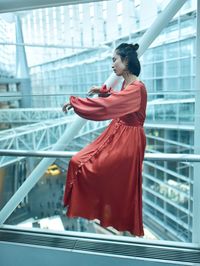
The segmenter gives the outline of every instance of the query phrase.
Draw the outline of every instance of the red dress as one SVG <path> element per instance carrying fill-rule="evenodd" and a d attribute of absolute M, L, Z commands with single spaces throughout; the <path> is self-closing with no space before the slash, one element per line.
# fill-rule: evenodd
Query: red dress
<path fill-rule="evenodd" d="M 67 176 L 64 198 L 64 205 L 68 207 L 67 214 L 70 217 L 82 217 L 91 220 L 98 219 L 103 227 L 111 226 L 120 231 L 128 231 L 135 235 L 140 236 L 144 235 L 142 217 L 142 163 L 143 163 L 146 140 L 143 125 L 145 118 L 147 95 L 145 87 L 143 83 L 139 81 L 135 81 L 119 92 L 112 92 L 110 96 L 106 98 L 82 98 L 71 96 L 70 102 L 77 114 L 86 119 L 98 121 L 102 120 L 113 119 L 109 125 L 100 136 L 75 155 L 70 161 Z"/>

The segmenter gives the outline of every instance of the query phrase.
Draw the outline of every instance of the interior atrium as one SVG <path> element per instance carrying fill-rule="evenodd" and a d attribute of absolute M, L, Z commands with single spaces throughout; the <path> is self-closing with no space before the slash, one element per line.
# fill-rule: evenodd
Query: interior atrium
<path fill-rule="evenodd" d="M 200 21 L 200 0 L 128 0 L 88 1 L 81 0 L 71 1 L 0 1 L 0 250 L 4 254 L 2 266 L 17 265 L 45 265 L 46 258 L 51 258 L 49 265 L 64 265 L 65 260 L 70 265 L 110 265 L 177 265 L 200 265 L 200 143 Z M 86 97 L 91 86 L 108 84 L 117 90 L 121 88 L 122 80 L 113 73 L 112 66 L 113 52 L 118 45 L 123 42 L 140 44 L 138 54 L 141 64 L 141 73 L 139 78 L 145 83 L 148 92 L 147 117 L 144 126 L 147 141 L 145 157 L 143 165 L 143 218 L 145 234 L 141 239 L 133 236 L 127 232 L 120 232 L 111 227 L 102 228 L 98 220 L 88 220 L 81 218 L 68 218 L 63 203 L 63 196 L 68 165 L 70 158 L 102 133 L 111 121 L 87 121 L 79 117 L 71 110 L 65 115 L 61 108 L 71 95 Z M 35 254 L 40 254 L 41 261 L 29 261 L 29 256 L 35 258 Z M 27 251 L 24 259 L 19 255 Z M 13 257 L 8 257 L 12 251 Z M 17 258 L 19 264 L 14 264 Z"/>

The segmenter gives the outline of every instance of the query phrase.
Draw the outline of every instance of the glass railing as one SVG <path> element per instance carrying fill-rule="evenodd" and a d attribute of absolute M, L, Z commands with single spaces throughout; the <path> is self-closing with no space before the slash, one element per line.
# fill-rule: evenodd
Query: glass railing
<path fill-rule="evenodd" d="M 0 110 L 1 129 L 0 134 L 0 148 L 2 152 L 0 158 L 0 207 L 2 208 L 21 185 L 40 163 L 42 158 L 53 153 L 52 160 L 44 170 L 42 176 L 35 184 L 33 188 L 16 207 L 5 223 L 23 226 L 35 225 L 44 219 L 48 220 L 55 216 L 61 216 L 60 226 L 64 222 L 64 230 L 92 231 L 105 233 L 120 234 L 112 228 L 109 232 L 99 226 L 98 221 L 91 222 L 81 219 L 67 220 L 63 206 L 62 200 L 68 162 L 74 151 L 78 151 L 99 135 L 105 128 L 108 122 L 98 122 L 88 121 L 78 133 L 74 135 L 71 142 L 67 144 L 63 142 L 60 148 L 53 151 L 51 150 L 75 118 L 73 110 L 66 115 L 61 111 L 61 105 L 68 99 L 71 94 L 85 97 L 86 93 L 76 92 L 78 93 L 62 94 L 32 95 L 34 104 L 32 108 L 19 108 L 20 103 L 17 98 L 11 103 L 8 96 L 8 105 Z M 143 180 L 143 201 L 145 230 L 147 237 L 169 240 L 173 239 L 179 241 L 192 242 L 193 206 L 193 176 L 194 130 L 194 98 L 174 100 L 166 99 L 158 99 L 148 103 L 147 110 L 147 119 L 145 125 L 147 140 L 146 152 L 150 153 L 150 157 L 146 157 L 144 165 Z M 172 152 L 175 157 L 169 157 Z M 183 104 L 186 111 L 182 111 Z M 158 156 L 152 161 L 153 156 Z M 45 102 L 45 106 L 41 107 Z"/>
<path fill-rule="evenodd" d="M 98 220 L 90 221 L 80 218 L 69 219 L 66 215 L 66 210 L 63 205 L 63 194 L 65 185 L 67 166 L 70 159 L 76 152 L 45 151 L 5 150 L 0 150 L 0 156 L 9 156 L 17 159 L 16 162 L 0 168 L 0 187 L 1 193 L 0 206 L 1 210 L 0 215 L 0 220 L 1 224 L 16 226 L 20 228 L 36 228 L 47 229 L 57 231 L 73 231 L 105 234 L 130 236 L 130 234 L 119 232 L 112 227 L 106 228 L 101 227 Z M 166 163 L 193 164 L 200 161 L 200 155 L 178 154 L 157 154 L 146 153 L 145 157 L 143 173 L 143 208 L 145 235 L 144 238 L 151 239 L 173 240 L 187 242 L 192 242 L 193 206 L 193 176 L 174 175 L 172 171 L 167 170 L 156 164 L 160 162 Z M 33 172 L 45 157 L 48 160 L 50 165 L 42 172 L 32 175 Z"/>

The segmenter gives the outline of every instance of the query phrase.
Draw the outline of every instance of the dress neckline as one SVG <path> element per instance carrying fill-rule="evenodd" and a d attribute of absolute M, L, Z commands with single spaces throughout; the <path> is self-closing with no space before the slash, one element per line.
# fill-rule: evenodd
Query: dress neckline
<path fill-rule="evenodd" d="M 125 83 L 125 79 L 122 84 L 122 90 L 126 89 L 129 85 L 136 83 L 141 83 L 141 81 L 139 80 L 135 80 L 130 83 L 125 87 L 124 88 Z"/>

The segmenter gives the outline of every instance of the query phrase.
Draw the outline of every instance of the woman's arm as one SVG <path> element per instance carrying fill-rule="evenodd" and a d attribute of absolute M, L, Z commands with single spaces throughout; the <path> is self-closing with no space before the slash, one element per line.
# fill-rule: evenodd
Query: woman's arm
<path fill-rule="evenodd" d="M 66 113 L 72 108 L 74 107 L 69 103 L 64 103 L 63 108 L 62 106 L 62 110 L 65 114 Z"/>
<path fill-rule="evenodd" d="M 135 112 L 140 109 L 141 101 L 141 85 L 136 85 L 132 84 L 125 89 L 119 92 L 113 92 L 110 97 L 104 98 L 82 98 L 71 96 L 70 99 L 70 103 L 73 107 L 75 112 L 80 116 L 87 119 L 97 121 L 107 120 L 117 118 L 126 115 L 126 114 Z"/>
<path fill-rule="evenodd" d="M 107 97 L 111 95 L 112 89 L 107 89 L 106 85 L 101 86 L 103 87 L 92 86 L 92 87 L 88 92 L 88 96 L 95 95 L 93 94 L 98 94 L 99 97 Z M 69 103 L 64 103 L 62 109 L 62 111 L 66 113 L 71 109 L 74 107 Z"/>
<path fill-rule="evenodd" d="M 113 91 L 111 88 L 107 88 L 107 87 L 105 84 L 101 87 L 94 86 L 89 90 L 88 95 L 97 94 L 98 94 L 99 97 L 106 97 L 110 95 Z"/>

